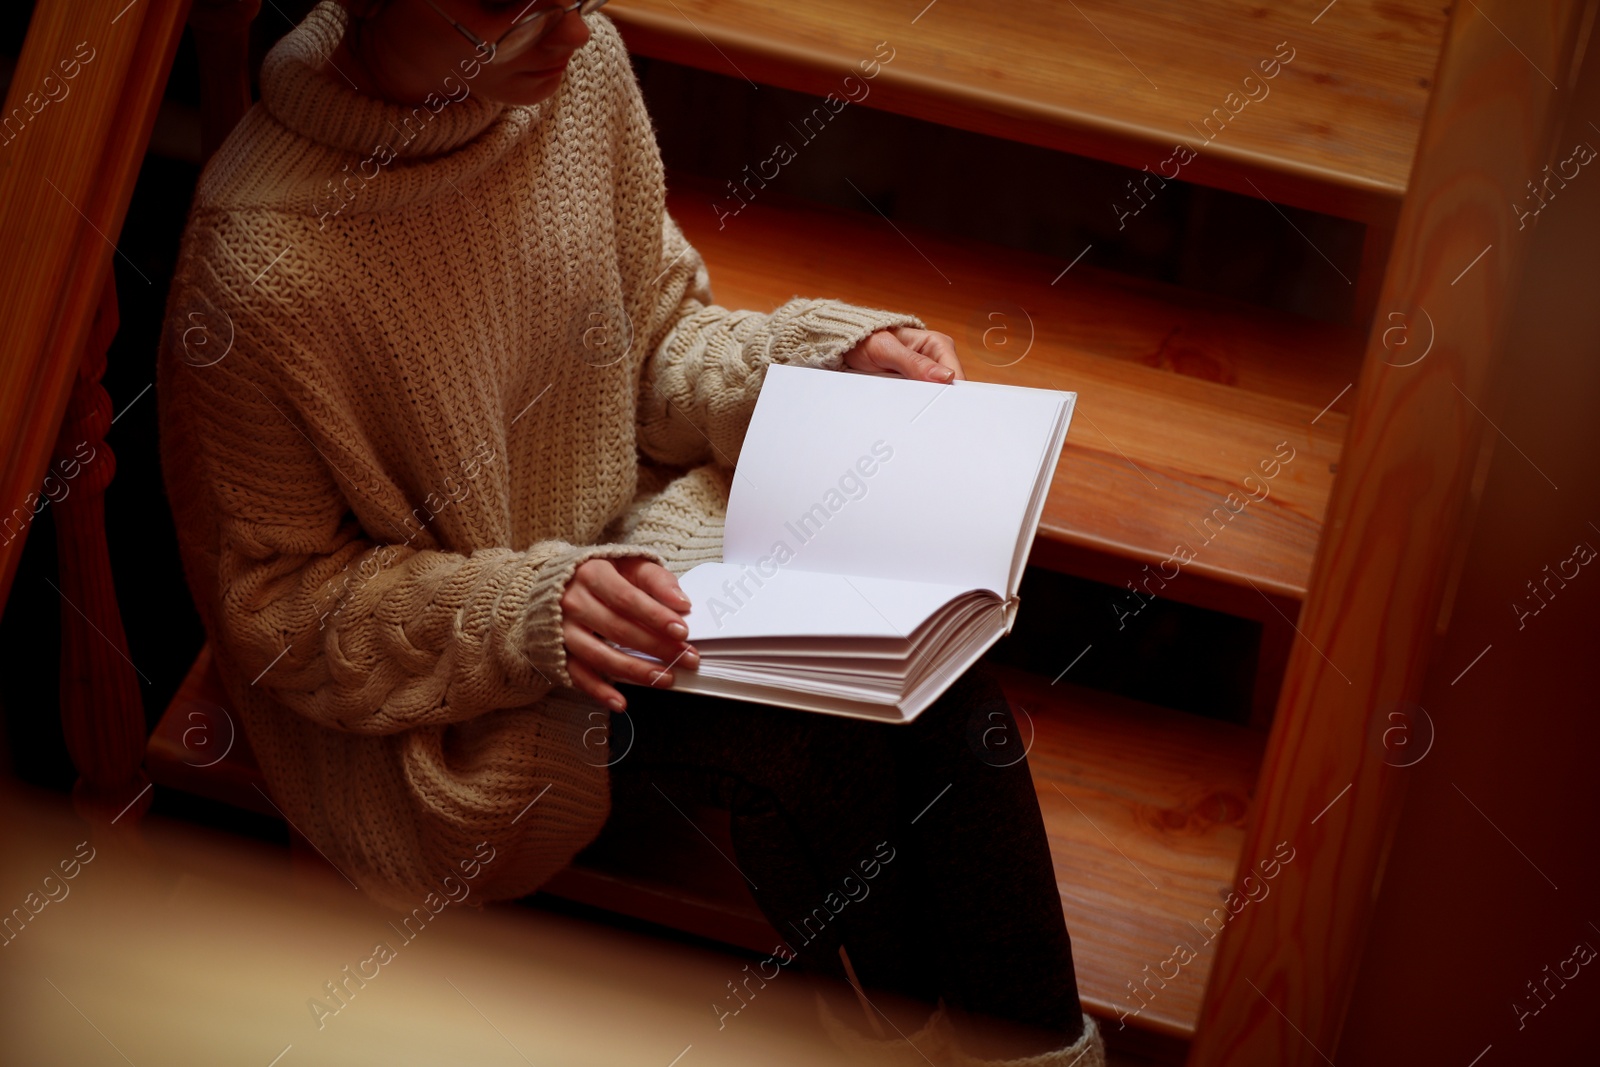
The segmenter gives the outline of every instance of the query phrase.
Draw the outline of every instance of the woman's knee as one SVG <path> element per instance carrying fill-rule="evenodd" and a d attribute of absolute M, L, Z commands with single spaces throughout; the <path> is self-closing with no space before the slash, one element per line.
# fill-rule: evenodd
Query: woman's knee
<path fill-rule="evenodd" d="M 909 728 L 915 747 L 926 760 L 930 752 L 942 753 L 941 759 L 964 761 L 969 760 L 993 767 L 1007 767 L 1022 763 L 1032 745 L 1034 732 L 1031 718 L 1024 713 L 1019 721 L 993 670 L 980 660 L 947 689 Z"/>

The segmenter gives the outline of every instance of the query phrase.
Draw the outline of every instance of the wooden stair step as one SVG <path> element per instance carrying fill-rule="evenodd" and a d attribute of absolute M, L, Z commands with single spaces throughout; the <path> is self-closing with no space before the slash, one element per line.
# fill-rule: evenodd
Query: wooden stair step
<path fill-rule="evenodd" d="M 1025 672 L 996 667 L 1023 732 L 1031 722 L 1038 732 L 1028 757 L 1050 841 L 1067 922 L 1072 935 L 1081 996 L 1094 1013 L 1111 1021 L 1141 1005 L 1127 989 L 1160 970 L 1181 940 L 1197 952 L 1125 1025 L 1186 1040 L 1192 1037 L 1215 953 L 1202 932 L 1232 886 L 1265 740 L 1262 732 L 1040 678 Z"/>
<path fill-rule="evenodd" d="M 1264 740 L 1260 732 L 1063 684 L 996 666 L 1021 728 L 1053 855 L 1083 1001 L 1114 1030 L 1120 1020 L 1133 1032 L 1132 1043 L 1167 1053 L 1192 1035 L 1214 953 L 1205 935 L 1233 880 Z M 695 807 L 692 827 L 667 810 L 617 821 L 566 870 L 547 883 L 542 892 L 763 953 L 771 951 L 779 936 L 762 916 L 737 873 L 714 854 L 708 840 L 731 856 L 727 813 Z M 264 784 L 242 733 L 220 758 L 183 731 L 213 726 L 229 703 L 205 649 L 151 738 L 146 764 L 155 782 L 253 810 L 276 814 L 254 787 Z M 1162 969 L 1180 940 L 1198 952 L 1136 1015 L 1118 1018 L 1139 1005 L 1126 986 Z"/>
<path fill-rule="evenodd" d="M 1390 222 L 1405 190 L 1447 17 L 1447 5 L 1420 0 L 1373 4 L 1273 5 L 1246 0 L 1081 0 L 1073 4 L 1028 0 L 993 5 L 982 0 L 940 0 L 921 6 L 854 4 L 836 0 L 784 5 L 767 0 L 616 0 L 604 9 L 621 30 L 630 51 L 746 80 L 865 104 L 934 122 L 1099 159 L 1365 222 Z M 1198 151 L 1187 165 L 1168 164 L 1179 141 Z M 859 64 L 892 54 L 868 82 Z M 1291 61 L 1262 69 L 1280 53 Z"/>
<path fill-rule="evenodd" d="M 1253 618 L 1275 618 L 1268 595 L 1292 605 L 1304 596 L 1347 419 L 1342 411 L 1361 351 L 1359 331 L 1102 271 L 1044 257 L 892 226 L 876 214 L 819 207 L 765 192 L 719 226 L 710 186 L 674 176 L 668 207 L 708 265 L 714 297 L 722 306 L 771 310 L 797 293 L 912 313 L 955 339 L 970 378 L 1078 392 L 1077 409 L 1034 547 L 1033 563 L 1122 586 L 1187 544 L 1195 556 L 1184 570 L 1190 595 L 1162 590 L 1167 595 Z M 1231 494 L 1260 493 L 1269 495 L 1206 522 Z M 1272 462 L 1284 441 L 1295 457 L 1266 482 L 1257 467 Z M 1011 333 L 1005 346 L 983 335 L 998 322 Z"/>
<path fill-rule="evenodd" d="M 1244 825 L 1265 739 L 1256 731 L 1048 680 L 1022 671 L 995 666 L 1019 722 L 1049 839 L 1084 1007 L 1119 1029 L 1127 1026 L 1146 1040 L 1132 1044 L 1164 1057 L 1193 1036 L 1214 953 L 1213 948 L 1240 855 Z M 697 811 L 697 830 L 676 819 L 643 818 L 616 826 L 542 891 L 762 952 L 769 952 L 781 935 L 766 922 L 738 877 L 708 844 L 732 855 L 726 812 Z M 1197 953 L 1171 980 L 1159 979 L 1180 940 Z M 1155 974 L 1141 1002 L 1128 989 Z"/>

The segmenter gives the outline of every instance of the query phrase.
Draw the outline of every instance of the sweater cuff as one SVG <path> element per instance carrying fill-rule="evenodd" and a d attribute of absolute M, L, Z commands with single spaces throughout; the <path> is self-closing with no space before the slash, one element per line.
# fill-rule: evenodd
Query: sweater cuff
<path fill-rule="evenodd" d="M 925 323 L 917 316 L 857 306 L 833 300 L 801 301 L 791 316 L 768 327 L 775 334 L 771 346 L 771 362 L 833 370 L 844 369 L 844 355 L 875 332 L 899 326 L 926 329 Z"/>
<path fill-rule="evenodd" d="M 537 568 L 537 575 L 529 596 L 529 605 L 524 618 L 523 649 L 528 659 L 549 685 L 575 688 L 567 669 L 561 601 L 568 583 L 579 566 L 591 558 L 639 557 L 663 565 L 663 558 L 651 548 L 628 544 L 602 544 L 576 547 L 548 558 Z"/>

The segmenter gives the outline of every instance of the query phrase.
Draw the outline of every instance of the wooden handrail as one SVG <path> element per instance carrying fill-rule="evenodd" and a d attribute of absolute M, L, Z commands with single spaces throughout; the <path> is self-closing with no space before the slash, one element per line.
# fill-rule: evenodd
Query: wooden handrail
<path fill-rule="evenodd" d="M 1418 697 L 1458 549 L 1470 532 L 1476 497 L 1472 483 L 1494 431 L 1482 413 L 1497 407 L 1489 398 L 1528 243 L 1511 208 L 1552 156 L 1570 91 L 1559 91 L 1546 75 L 1567 78 L 1581 35 L 1584 0 L 1482 0 L 1454 10 L 1380 300 L 1337 479 L 1265 759 L 1237 879 L 1285 843 L 1295 857 L 1274 880 L 1272 900 L 1244 907 L 1226 926 L 1188 1063 L 1193 1067 L 1266 1063 L 1295 1067 L 1321 1064 L 1334 1054 L 1403 794 L 1405 772 L 1387 763 L 1373 728 L 1391 707 Z M 1398 361 L 1384 342 L 1395 311 L 1422 346 L 1436 330 L 1426 359 Z"/>
<path fill-rule="evenodd" d="M 149 804 L 141 769 L 145 726 L 138 687 L 118 611 L 106 544 L 101 494 L 115 466 L 103 438 L 113 419 L 109 398 L 98 382 L 117 319 L 112 257 L 183 26 L 186 0 L 43 0 L 36 6 L 0 124 L 0 323 L 0 435 L 7 461 L 0 471 L 0 604 L 8 597 L 22 545 L 50 476 L 66 490 L 56 498 L 62 604 L 61 710 L 66 743 L 81 776 L 74 795 L 81 813 L 100 822 L 116 821 L 132 804 Z"/>
<path fill-rule="evenodd" d="M 185 0 L 39 0 L 5 103 L 4 118 L 21 112 L 26 122 L 5 129 L 11 139 L 0 146 L 0 319 L 7 327 L 0 335 L 0 445 L 7 460 L 0 472 L 0 506 L 9 517 L 42 483 L 115 250 L 112 243 L 120 231 L 187 11 Z M 22 542 L 10 529 L 0 547 L 0 604 L 8 597 Z"/>

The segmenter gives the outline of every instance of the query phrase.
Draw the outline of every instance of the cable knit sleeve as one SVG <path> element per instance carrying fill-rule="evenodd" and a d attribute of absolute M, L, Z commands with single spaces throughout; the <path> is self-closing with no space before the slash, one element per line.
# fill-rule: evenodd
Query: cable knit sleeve
<path fill-rule="evenodd" d="M 411 544 L 398 527 L 391 538 L 375 538 L 352 511 L 341 481 L 374 485 L 384 474 L 371 468 L 372 453 L 340 439 L 358 432 L 311 382 L 283 380 L 274 363 L 245 348 L 208 367 L 169 362 L 195 454 L 184 465 L 215 516 L 215 598 L 219 639 L 249 683 L 316 723 L 344 731 L 377 735 L 467 720 L 496 709 L 518 707 L 540 700 L 552 687 L 572 685 L 566 670 L 560 599 L 574 570 L 586 559 L 602 556 L 660 556 L 642 547 L 612 544 L 578 546 L 559 540 L 541 540 L 522 550 L 491 546 L 464 553 Z M 457 491 L 492 491 L 462 477 Z M 269 335 L 272 327 L 260 320 L 250 332 Z"/>
<path fill-rule="evenodd" d="M 896 326 L 924 327 L 917 316 L 865 308 L 834 300 L 794 298 L 770 313 L 728 310 L 713 303 L 707 269 L 670 214 L 663 210 L 657 285 L 646 302 L 652 314 L 645 335 L 649 349 L 641 385 L 639 431 L 641 449 L 652 458 L 669 463 L 685 464 L 713 460 L 731 468 L 736 462 L 767 367 L 771 362 L 840 370 L 844 354 L 874 332 Z"/>

